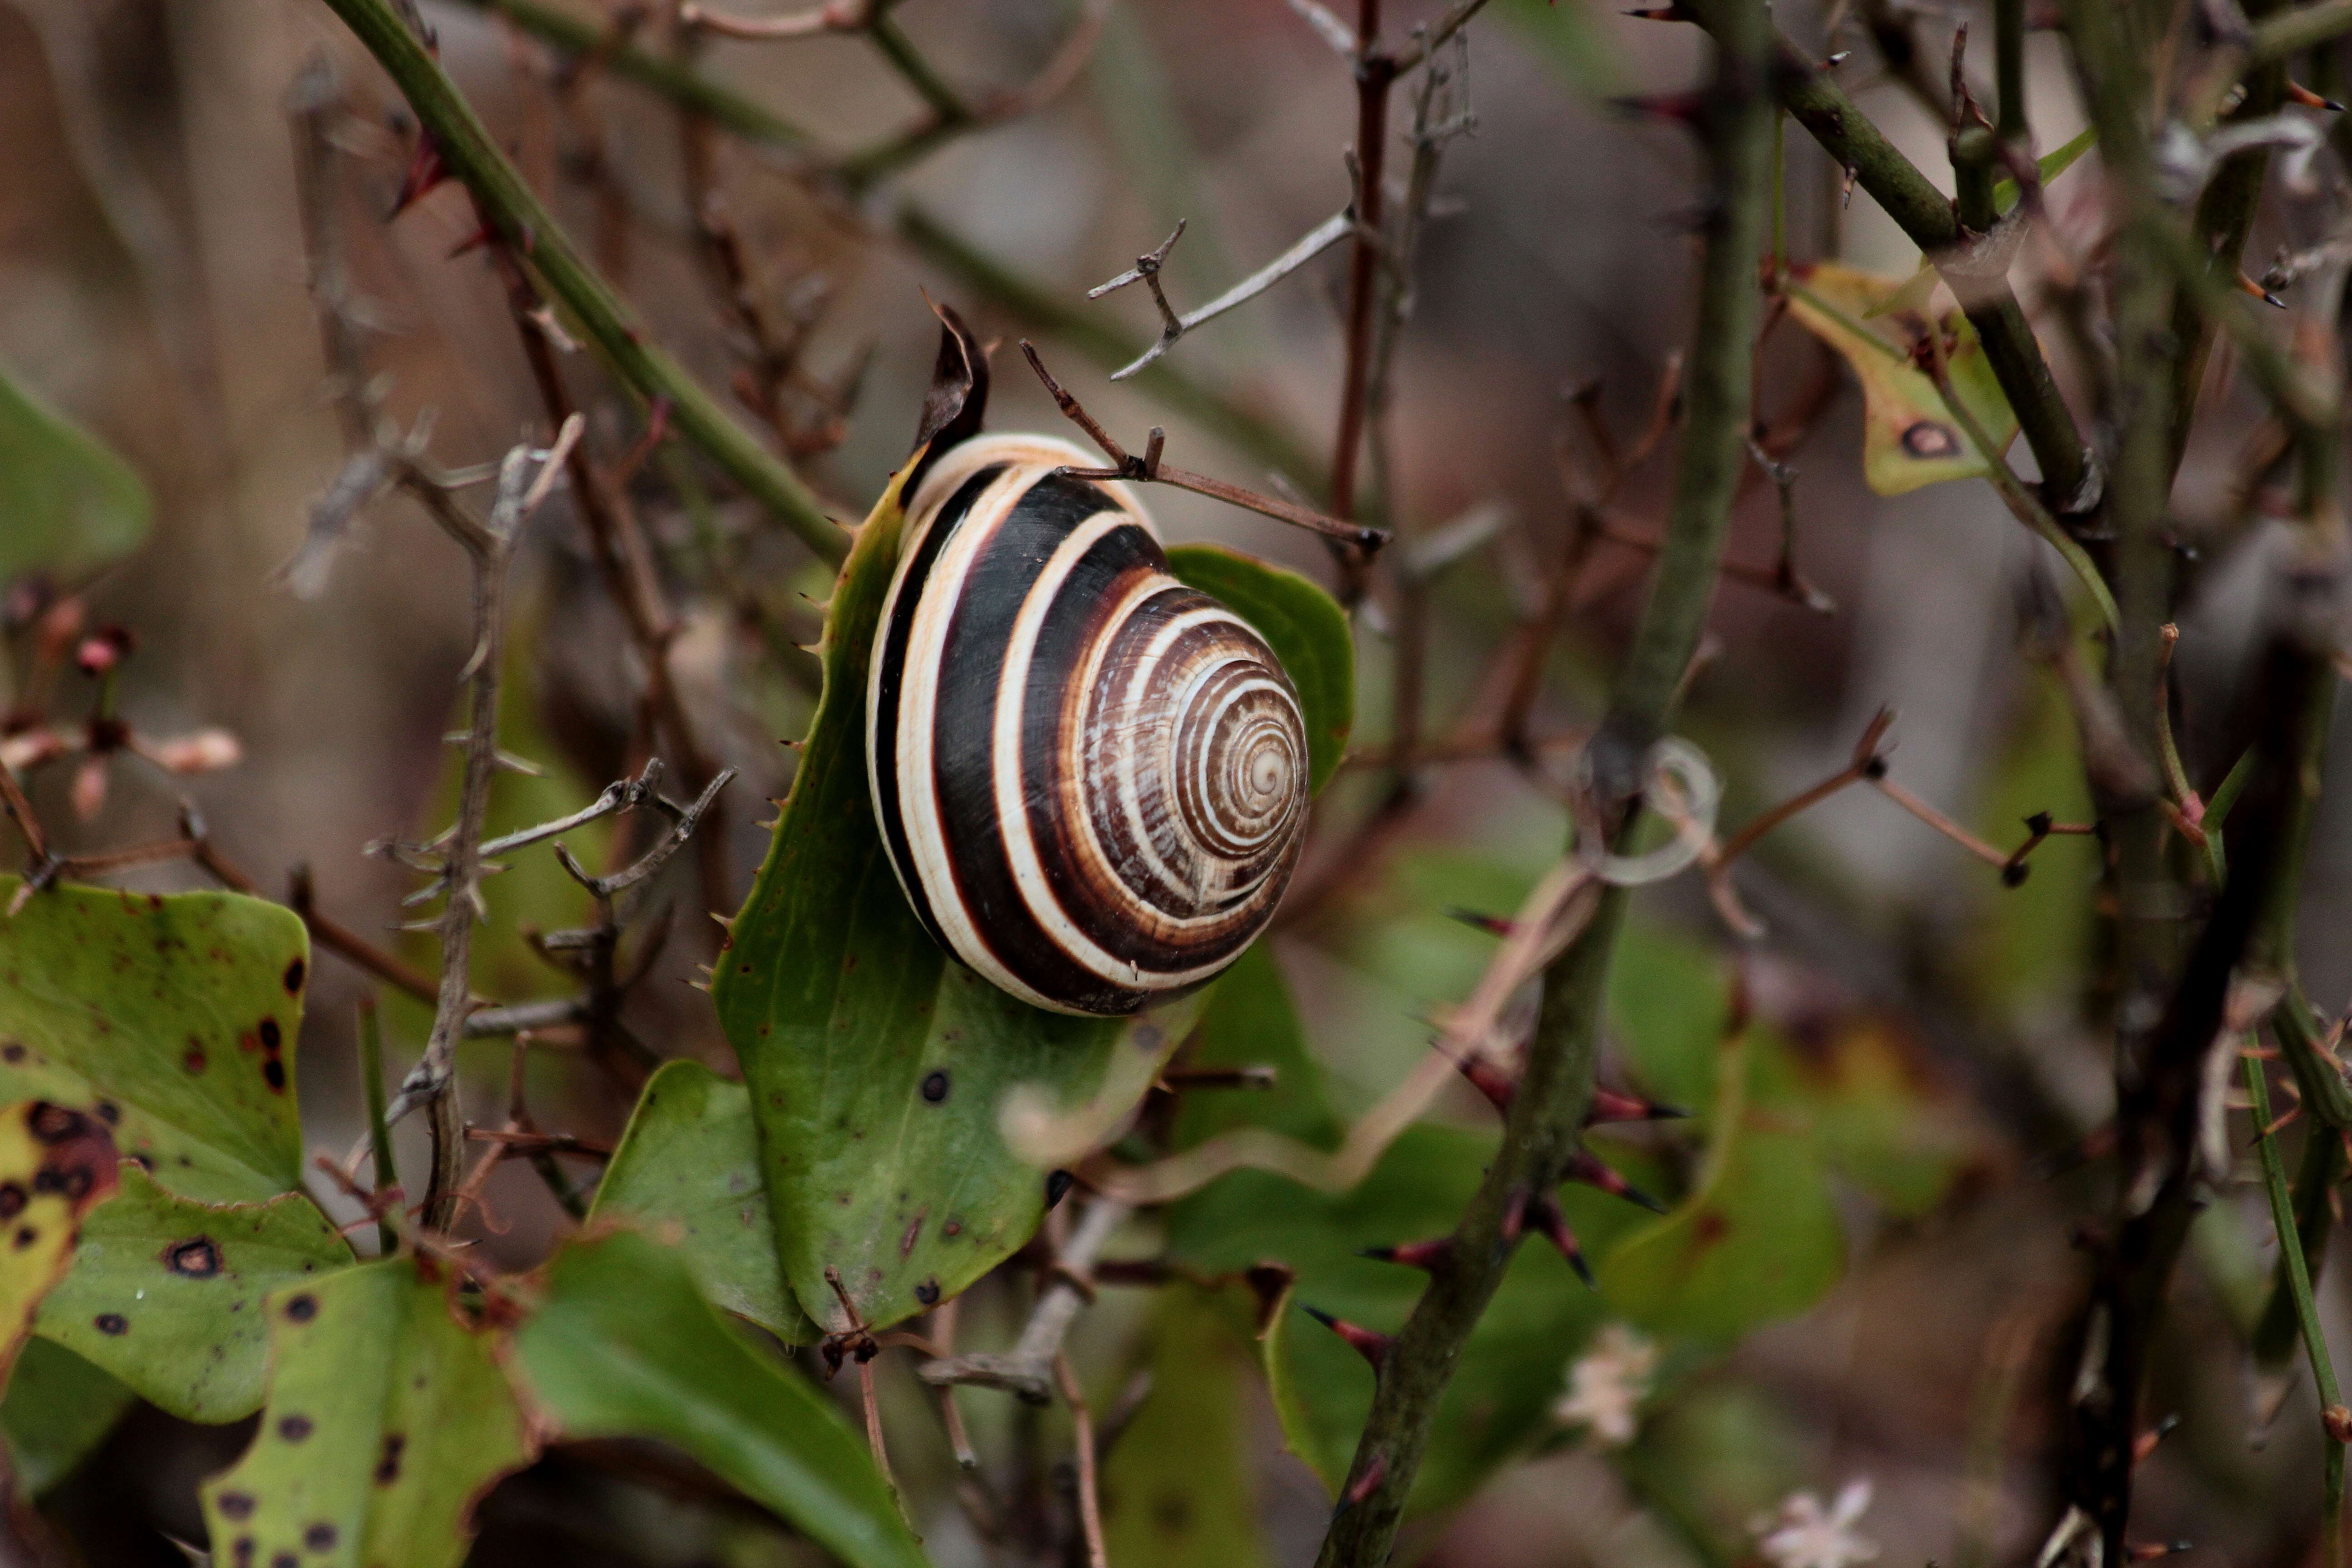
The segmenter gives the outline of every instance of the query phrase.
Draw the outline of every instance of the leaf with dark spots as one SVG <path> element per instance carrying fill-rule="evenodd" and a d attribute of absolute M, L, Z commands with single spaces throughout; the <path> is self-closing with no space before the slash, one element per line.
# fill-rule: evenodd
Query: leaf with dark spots
<path fill-rule="evenodd" d="M 0 1110 L 0 1185 L 15 1186 L 24 1196 L 11 1246 L 0 1255 L 0 1383 L 4 1381 L 29 1331 L 33 1313 L 68 1268 L 79 1224 L 90 1207 L 114 1191 L 117 1161 L 106 1125 L 78 1110 L 47 1102 L 24 1101 Z"/>
<path fill-rule="evenodd" d="M 175 1192 L 208 1202 L 260 1201 L 299 1186 L 302 1153 L 291 1072 L 301 1004 L 282 984 L 289 965 L 307 962 L 308 937 L 298 917 L 278 905 L 233 893 L 195 893 L 144 898 L 70 885 L 42 891 L 0 928 L 0 1035 L 14 1049 L 0 1049 L 0 1098 L 37 1098 L 91 1111 L 102 1102 L 118 1110 L 113 1136 L 123 1154 L 145 1157 Z M 260 1062 L 239 1053 L 239 1038 L 254 1038 Z M 280 1051 L 259 1050 L 265 1021 Z M 13 896 L 16 880 L 0 877 L 0 901 Z"/>
<path fill-rule="evenodd" d="M 456 1568 L 467 1547 L 472 1503 L 498 1477 L 530 1461 L 536 1445 L 499 1361 L 500 1331 L 468 1327 L 453 1315 L 445 1281 L 426 1279 L 411 1258 L 355 1266 L 269 1301 L 269 1405 L 250 1447 L 234 1468 L 206 1484 L 202 1494 L 213 1541 L 251 1541 L 257 1563 L 292 1556 L 301 1568 Z M 395 1433 L 402 1440 L 391 1479 L 378 1479 Z"/>
<path fill-rule="evenodd" d="M 765 863 L 731 934 L 735 959 L 713 979 L 714 1000 L 755 1100 L 762 1163 L 784 1277 L 806 1314 L 830 1331 L 849 1323 L 824 1275 L 836 1269 L 866 1325 L 880 1330 L 925 1310 L 915 1287 L 929 1281 L 951 1299 L 1030 1239 L 1044 1212 L 1043 1170 L 1087 1152 L 1036 1160 L 1034 1143 L 1016 1150 L 1005 1126 L 1046 1127 L 1084 1108 L 1071 1125 L 1113 1136 L 1183 1032 L 1173 1020 L 1077 1018 L 1032 1009 L 948 958 L 919 925 L 894 875 L 872 816 L 864 751 L 867 659 L 898 544 L 900 472 L 860 531 L 827 608 L 823 694 Z M 901 1188 L 933 1213 L 961 1215 L 965 1229 L 954 1242 L 929 1228 L 902 1257 Z M 921 1086 L 936 1072 L 950 1074 L 953 1093 L 929 1103 Z"/>
<path fill-rule="evenodd" d="M 541 1300 L 513 1332 L 510 1363 L 536 1413 L 563 1438 L 650 1437 L 675 1446 L 756 1503 L 774 1511 L 848 1568 L 924 1568 L 925 1560 L 858 1434 L 811 1383 L 733 1329 L 707 1301 L 682 1256 L 631 1231 L 567 1244 L 543 1269 Z"/>
<path fill-rule="evenodd" d="M 769 1330 L 789 1344 L 813 1343 L 822 1333 L 803 1311 L 782 1279 L 748 1091 L 693 1061 L 667 1062 L 649 1080 L 597 1191 L 589 1219 L 637 1228 L 676 1247 L 713 1302 Z"/>
<path fill-rule="evenodd" d="M 36 1317 L 36 1332 L 74 1349 L 163 1409 L 184 1419 L 214 1425 L 240 1418 L 262 1405 L 268 1349 L 266 1319 L 255 1309 L 268 1292 L 320 1271 L 345 1268 L 354 1260 L 349 1246 L 308 1195 L 289 1193 L 264 1204 L 210 1205 L 176 1196 L 135 1165 L 124 1164 L 115 1196 L 89 1214 L 72 1265 Z M 136 1326 L 136 1333 L 110 1337 L 95 1327 L 100 1314 L 124 1316 Z"/>
<path fill-rule="evenodd" d="M 1795 268 L 1789 298 L 1790 314 L 1848 362 L 1864 394 L 1864 472 L 1870 488 L 1881 495 L 1900 494 L 1935 482 L 1983 476 L 2014 437 L 2019 424 L 1971 324 L 1958 310 L 1935 323 L 1948 340 L 1948 373 L 1955 393 L 1997 447 L 1991 455 L 1974 451 L 1961 434 L 1933 380 L 1912 361 L 1913 326 L 1924 321 L 1937 275 L 1925 269 L 1913 279 L 1885 278 L 1828 262 Z"/>

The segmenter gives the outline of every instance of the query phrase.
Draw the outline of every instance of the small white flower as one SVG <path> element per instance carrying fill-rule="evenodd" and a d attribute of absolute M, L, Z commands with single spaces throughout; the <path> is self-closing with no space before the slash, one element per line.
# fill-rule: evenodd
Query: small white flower
<path fill-rule="evenodd" d="M 1659 1356 L 1654 1343 L 1623 1324 L 1610 1323 L 1598 1331 L 1589 1351 L 1571 1364 L 1569 1391 L 1554 1405 L 1553 1417 L 1564 1425 L 1583 1424 L 1601 1443 L 1613 1447 L 1630 1442 L 1637 1431 L 1639 1406 L 1650 1391 L 1650 1381 Z"/>
<path fill-rule="evenodd" d="M 1851 1529 L 1869 1506 L 1873 1485 L 1867 1478 L 1849 1481 L 1825 1512 L 1818 1495 L 1809 1490 L 1795 1492 L 1782 1501 L 1778 1517 L 1760 1517 L 1751 1527 L 1760 1538 L 1759 1550 L 1777 1568 L 1845 1568 L 1874 1560 L 1880 1553 L 1880 1544 Z"/>

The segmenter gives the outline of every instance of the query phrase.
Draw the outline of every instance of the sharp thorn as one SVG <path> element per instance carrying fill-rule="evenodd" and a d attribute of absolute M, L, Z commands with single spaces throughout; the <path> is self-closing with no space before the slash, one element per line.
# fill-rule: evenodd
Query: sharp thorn
<path fill-rule="evenodd" d="M 1451 1237 L 1433 1238 L 1393 1246 L 1363 1248 L 1358 1253 L 1360 1257 L 1433 1272 L 1448 1258 L 1451 1249 Z"/>
<path fill-rule="evenodd" d="M 1377 1372 L 1383 1366 L 1393 1342 L 1390 1336 L 1357 1325 L 1318 1309 L 1302 1303 L 1302 1309 L 1363 1356 Z"/>
<path fill-rule="evenodd" d="M 2295 82 L 2290 81 L 2285 84 L 2285 94 L 2291 101 L 2304 107 L 2335 112 L 2341 111 L 2344 107 L 2342 103 L 2321 95 Z"/>
<path fill-rule="evenodd" d="M 1516 930 L 1516 922 L 1507 918 L 1484 913 L 1458 906 L 1449 906 L 1445 912 L 1451 918 L 1489 935 L 1505 938 L 1511 936 Z"/>
<path fill-rule="evenodd" d="M 1691 1113 L 1677 1107 L 1643 1100 L 1637 1096 L 1602 1087 L 1595 1087 L 1586 1118 L 1586 1125 L 1685 1119 Z"/>
<path fill-rule="evenodd" d="M 1514 1079 L 1483 1057 L 1472 1056 L 1457 1060 L 1457 1069 L 1499 1112 L 1507 1115 L 1517 1086 Z"/>
<path fill-rule="evenodd" d="M 1564 1259 L 1589 1289 L 1598 1289 L 1597 1281 L 1555 1198 L 1547 1193 L 1534 1195 L 1524 1207 L 1529 1227 L 1543 1235 L 1561 1254 Z"/>
<path fill-rule="evenodd" d="M 1617 1173 L 1591 1153 L 1580 1152 L 1570 1163 L 1562 1176 L 1563 1180 L 1580 1182 L 1662 1215 L 1670 1212 L 1664 1204 L 1634 1187 Z"/>

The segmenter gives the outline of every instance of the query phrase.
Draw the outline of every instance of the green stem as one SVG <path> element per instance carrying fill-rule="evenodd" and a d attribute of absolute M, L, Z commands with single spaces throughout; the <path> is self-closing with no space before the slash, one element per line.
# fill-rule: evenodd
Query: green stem
<path fill-rule="evenodd" d="M 360 1068 L 368 1120 L 373 1187 L 379 1191 L 398 1186 L 398 1175 L 389 1126 L 383 1073 L 381 1024 L 373 993 L 362 991 L 357 1008 Z M 397 1232 L 389 1222 L 378 1222 L 379 1251 L 387 1256 L 398 1247 Z"/>
<path fill-rule="evenodd" d="M 2301 1261 L 2309 1277 L 2315 1279 L 2322 1270 L 2334 1222 L 2332 1188 L 2346 1175 L 2346 1145 L 2340 1131 L 2315 1121 L 2305 1139 L 2301 1166 L 2294 1184 L 2294 1213 Z M 2296 1347 L 2299 1332 L 2297 1306 L 2286 1251 L 2282 1248 L 2271 1295 L 2257 1323 L 2252 1344 L 2258 1367 L 2269 1371 L 2284 1366 Z"/>
<path fill-rule="evenodd" d="M 886 11 L 877 7 L 866 24 L 868 37 L 884 57 L 930 109 L 937 121 L 944 125 L 961 125 L 974 117 L 957 92 L 940 77 Z"/>
<path fill-rule="evenodd" d="M 2024 37 L 2026 29 L 2024 0 L 1994 0 L 1997 110 L 1996 134 L 2001 143 L 2030 154 L 2031 150 L 2024 87 Z"/>
<path fill-rule="evenodd" d="M 2307 1352 L 2323 1415 L 2321 1436 L 2324 1458 L 2323 1515 L 2328 1568 L 2343 1568 L 2342 1522 L 2345 1482 L 2345 1445 L 2327 1430 L 2326 1415 L 2342 1403 L 2313 1297 L 2311 1279 L 2280 1155 L 2269 1129 L 2271 1115 L 2266 1079 L 2260 1060 L 2248 1058 L 2243 1066 L 2257 1130 L 2264 1183 L 2300 1332 Z M 2313 1137 L 2333 1142 L 2333 1133 L 2314 1128 Z"/>
<path fill-rule="evenodd" d="M 1605 720 L 1588 748 L 1595 802 L 1617 843 L 1629 839 L 1650 750 L 1670 721 L 1682 679 L 1696 651 L 1714 595 L 1750 423 L 1752 369 L 1760 308 L 1757 265 L 1768 238 L 1773 109 L 1769 95 L 1769 24 L 1761 0 L 1716 0 L 1717 80 L 1706 99 L 1706 130 L 1714 178 L 1685 398 L 1687 422 L 1669 515 L 1652 587 Z M 1627 894 L 1609 887 L 1587 927 L 1546 973 L 1537 1028 L 1490 1168 L 1451 1237 L 1446 1257 L 1387 1355 L 1350 1471 L 1349 1500 L 1331 1521 L 1318 1568 L 1376 1568 L 1387 1560 L 1434 1419 L 1460 1352 L 1498 1286 L 1514 1247 L 1506 1232 L 1529 1198 L 1549 1194 L 1575 1151 L 1597 1060 L 1602 998 Z"/>
<path fill-rule="evenodd" d="M 824 560 L 836 563 L 846 553 L 846 537 L 790 467 L 766 448 L 649 336 L 617 294 L 603 280 L 505 157 L 454 83 L 407 26 L 390 0 L 325 0 L 393 78 L 451 173 L 465 183 L 488 223 L 578 323 L 619 376 L 646 398 L 667 400 L 673 424 Z"/>

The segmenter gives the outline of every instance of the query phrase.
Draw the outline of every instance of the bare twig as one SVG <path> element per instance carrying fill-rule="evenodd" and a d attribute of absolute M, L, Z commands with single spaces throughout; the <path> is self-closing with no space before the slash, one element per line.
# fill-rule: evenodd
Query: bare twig
<path fill-rule="evenodd" d="M 1034 1405 L 1049 1401 L 1055 1387 L 1055 1365 L 1070 1326 L 1091 1296 L 1091 1272 L 1102 1247 L 1131 1212 L 1129 1205 L 1107 1196 L 1097 1197 L 1055 1256 L 1052 1282 L 1045 1289 L 1013 1350 L 1003 1352 L 977 1352 L 928 1362 L 918 1370 L 924 1380 L 935 1385 L 970 1384 L 1006 1390 Z"/>
<path fill-rule="evenodd" d="M 1098 1496 L 1096 1441 L 1090 1409 L 1073 1373 L 1066 1355 L 1056 1351 L 1052 1362 L 1056 1386 L 1072 1413 L 1081 1524 L 1090 1568 L 1108 1568 Z"/>
<path fill-rule="evenodd" d="M 1029 363 L 1067 417 L 1079 426 L 1113 462 L 1108 469 L 1066 469 L 1072 478 L 1168 483 L 1306 529 L 1364 552 L 1377 551 L 1391 537 L 1386 531 L 1352 524 L 1297 505 L 1160 461 L 1165 432 L 1155 426 L 1144 454 L 1131 455 L 1047 371 L 1032 343 L 1023 339 L 1021 345 Z"/>
<path fill-rule="evenodd" d="M 1162 263 L 1183 231 L 1182 223 L 1156 251 L 1138 258 L 1136 267 L 1089 290 L 1087 298 L 1097 299 L 1138 281 L 1146 282 L 1163 319 L 1161 335 L 1143 354 L 1110 374 L 1111 381 L 1122 381 L 1154 364 L 1186 334 L 1264 293 L 1354 232 L 1354 213 L 1345 209 L 1315 227 L 1265 266 L 1200 307 L 1179 316 L 1169 303 L 1157 277 Z"/>

